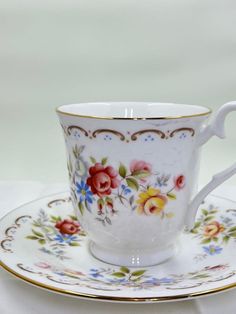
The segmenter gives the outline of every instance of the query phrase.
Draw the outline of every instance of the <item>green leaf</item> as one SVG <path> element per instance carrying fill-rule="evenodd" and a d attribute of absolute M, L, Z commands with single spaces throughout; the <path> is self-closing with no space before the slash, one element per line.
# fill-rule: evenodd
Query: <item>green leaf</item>
<path fill-rule="evenodd" d="M 106 157 L 104 158 L 102 158 L 101 163 L 103 166 L 107 163 L 108 158 Z"/>
<path fill-rule="evenodd" d="M 35 221 L 32 225 L 36 227 L 40 227 L 42 226 L 38 223 L 36 222 Z"/>
<path fill-rule="evenodd" d="M 104 205 L 104 200 L 101 198 L 97 200 L 97 203 L 98 209 L 102 209 Z"/>
<path fill-rule="evenodd" d="M 227 231 L 230 232 L 235 232 L 236 230 L 236 226 L 232 227 Z"/>
<path fill-rule="evenodd" d="M 231 232 L 233 233 L 229 233 L 229 236 L 235 238 L 236 238 L 236 232 Z"/>
<path fill-rule="evenodd" d="M 85 148 L 85 145 L 83 145 L 79 147 L 76 146 L 76 148 L 78 156 L 82 153 Z"/>
<path fill-rule="evenodd" d="M 86 207 L 89 212 L 90 210 L 90 208 L 88 203 L 86 199 L 85 201 L 85 207 Z"/>
<path fill-rule="evenodd" d="M 227 244 L 230 238 L 229 236 L 224 236 L 223 238 L 223 242 Z"/>
<path fill-rule="evenodd" d="M 132 278 L 132 282 L 137 282 L 141 280 L 141 277 L 137 277 L 133 279 Z"/>
<path fill-rule="evenodd" d="M 125 178 L 127 173 L 127 171 L 126 167 L 122 164 L 120 164 L 119 171 L 119 175 L 123 178 Z"/>
<path fill-rule="evenodd" d="M 94 157 L 90 156 L 90 159 L 93 164 L 97 163 L 96 162 L 96 159 Z"/>
<path fill-rule="evenodd" d="M 215 242 L 218 242 L 218 238 L 216 237 L 215 236 L 212 240 Z"/>
<path fill-rule="evenodd" d="M 195 221 L 194 228 L 194 229 L 200 227 L 201 223 L 200 221 L 196 222 Z"/>
<path fill-rule="evenodd" d="M 214 216 L 208 216 L 204 219 L 204 223 L 205 222 L 209 221 L 215 218 Z"/>
<path fill-rule="evenodd" d="M 38 237 L 31 235 L 33 236 L 29 235 L 31 236 L 27 236 L 26 239 L 37 240 L 38 240 Z"/>
<path fill-rule="evenodd" d="M 43 245 L 47 242 L 43 239 L 39 239 L 38 242 L 42 245 Z"/>
<path fill-rule="evenodd" d="M 107 216 L 106 215 L 105 220 L 109 225 L 112 225 L 111 219 Z"/>
<path fill-rule="evenodd" d="M 202 209 L 202 213 L 206 216 L 208 215 L 208 211 L 204 209 Z"/>
<path fill-rule="evenodd" d="M 211 239 L 207 239 L 209 238 L 203 240 L 202 239 L 201 244 L 206 244 L 211 242 Z"/>
<path fill-rule="evenodd" d="M 72 242 L 68 245 L 75 247 L 73 246 L 79 246 L 81 245 L 77 242 Z"/>
<path fill-rule="evenodd" d="M 51 220 L 55 221 L 53 222 L 58 222 L 62 220 L 60 216 L 55 216 L 51 215 L 50 218 L 51 216 Z"/>
<path fill-rule="evenodd" d="M 196 229 L 192 229 L 190 232 L 194 234 L 197 234 L 198 232 L 198 230 Z"/>
<path fill-rule="evenodd" d="M 34 230 L 33 228 L 32 231 L 34 234 L 35 235 L 38 237 L 42 238 L 45 236 L 43 234 L 39 232 Z"/>
<path fill-rule="evenodd" d="M 82 202 L 79 202 L 78 205 L 78 207 L 80 211 L 81 215 L 83 215 L 84 211 L 84 206 Z"/>
<path fill-rule="evenodd" d="M 72 149 L 74 157 L 77 158 L 77 156 L 76 147 Z"/>
<path fill-rule="evenodd" d="M 85 147 L 83 144 L 83 146 L 79 146 L 79 148 L 76 144 L 75 147 L 73 149 L 73 153 L 75 157 L 75 159 L 79 158 L 80 155 L 83 151 Z"/>
<path fill-rule="evenodd" d="M 70 156 L 67 162 L 67 166 L 70 174 L 73 170 L 73 168 L 71 159 Z"/>
<path fill-rule="evenodd" d="M 118 278 L 121 278 L 126 276 L 124 273 L 120 272 L 115 272 L 111 274 L 113 275 L 111 276 L 114 276 Z"/>
<path fill-rule="evenodd" d="M 139 179 L 142 179 L 147 177 L 150 176 L 150 172 L 148 171 L 140 170 L 136 170 L 138 171 L 135 171 L 131 173 L 132 175 L 133 176 Z"/>
<path fill-rule="evenodd" d="M 132 271 L 131 275 L 137 277 L 142 275 L 147 271 L 145 270 L 138 270 L 133 272 Z"/>
<path fill-rule="evenodd" d="M 207 274 L 198 274 L 200 275 L 196 275 L 191 278 L 195 279 L 206 278 L 209 278 L 209 275 Z"/>
<path fill-rule="evenodd" d="M 111 198 L 107 196 L 106 198 L 105 196 L 105 201 L 108 202 L 113 202 L 112 198 Z"/>
<path fill-rule="evenodd" d="M 113 206 L 113 202 L 112 198 L 108 197 L 106 197 L 105 200 L 106 204 L 112 206 Z"/>
<path fill-rule="evenodd" d="M 139 187 L 139 185 L 137 181 L 138 180 L 136 180 L 133 178 L 126 178 L 127 185 L 131 188 L 137 191 L 138 191 Z"/>
<path fill-rule="evenodd" d="M 176 199 L 176 195 L 173 193 L 167 193 L 167 197 L 171 200 L 175 200 Z"/>
<path fill-rule="evenodd" d="M 46 232 L 50 232 L 53 231 L 51 230 L 55 228 L 51 226 L 49 227 L 44 227 L 44 229 Z"/>
<path fill-rule="evenodd" d="M 76 174 L 77 172 L 78 176 L 83 177 L 86 173 L 86 166 L 84 162 L 80 159 L 77 159 L 75 164 Z"/>
<path fill-rule="evenodd" d="M 75 221 L 78 221 L 78 218 L 74 215 L 69 215 L 70 218 Z"/>
<path fill-rule="evenodd" d="M 130 271 L 127 267 L 123 266 L 121 268 L 120 266 L 120 271 L 124 273 L 128 273 L 126 274 L 130 273 Z"/>
<path fill-rule="evenodd" d="M 210 214 L 214 214 L 218 212 L 218 210 L 210 210 Z"/>

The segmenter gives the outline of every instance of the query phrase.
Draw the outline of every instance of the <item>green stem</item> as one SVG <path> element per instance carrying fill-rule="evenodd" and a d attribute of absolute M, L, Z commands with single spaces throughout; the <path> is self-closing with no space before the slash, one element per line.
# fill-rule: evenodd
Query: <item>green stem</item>
<path fill-rule="evenodd" d="M 165 193 L 168 194 L 174 190 L 175 188 L 175 186 L 172 188 L 167 192 Z"/>

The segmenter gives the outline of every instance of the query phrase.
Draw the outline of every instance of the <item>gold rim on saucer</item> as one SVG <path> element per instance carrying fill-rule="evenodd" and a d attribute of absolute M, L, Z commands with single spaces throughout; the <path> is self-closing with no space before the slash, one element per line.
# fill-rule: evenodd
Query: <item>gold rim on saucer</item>
<path fill-rule="evenodd" d="M 127 302 L 161 302 L 175 300 L 181 300 L 188 299 L 196 297 L 204 296 L 220 292 L 236 287 L 236 283 L 229 284 L 224 286 L 199 292 L 192 293 L 179 295 L 175 295 L 166 297 L 135 297 L 137 298 L 129 297 L 115 297 L 103 295 L 104 296 L 94 295 L 96 294 L 79 293 L 69 290 L 57 288 L 46 284 L 43 284 L 35 280 L 27 278 L 27 277 L 20 274 L 16 272 L 6 265 L 0 260 L 0 266 L 4 269 L 11 274 L 24 281 L 35 286 L 51 291 L 66 295 L 70 295 L 70 296 L 88 299 L 92 299 L 108 301 Z"/>

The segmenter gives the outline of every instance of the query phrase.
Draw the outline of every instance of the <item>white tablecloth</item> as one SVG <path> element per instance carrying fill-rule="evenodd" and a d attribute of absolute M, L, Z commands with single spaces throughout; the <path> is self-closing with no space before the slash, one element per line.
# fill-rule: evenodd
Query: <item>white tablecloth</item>
<path fill-rule="evenodd" d="M 142 313 L 169 313 L 182 314 L 186 313 L 190 314 L 197 313 L 231 314 L 235 313 L 236 299 L 236 289 L 215 295 L 193 300 L 158 304 L 116 304 L 77 299 L 56 294 L 31 286 L 23 282 L 9 274 L 0 268 L 0 314 L 38 314 L 47 313 L 54 314 L 66 313 L 70 314 L 87 313 L 91 314 L 108 313 L 118 313 L 129 314 L 133 313 L 137 314 Z M 2 216 L 12 209 L 24 203 L 49 194 L 67 190 L 67 186 L 62 184 L 46 185 L 39 182 L 27 182 L 19 181 L 17 182 L 0 182 L 0 216 Z"/>

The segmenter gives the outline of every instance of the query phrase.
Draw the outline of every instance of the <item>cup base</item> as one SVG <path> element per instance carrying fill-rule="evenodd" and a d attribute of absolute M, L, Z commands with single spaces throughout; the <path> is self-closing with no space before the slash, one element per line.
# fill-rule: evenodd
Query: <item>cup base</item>
<path fill-rule="evenodd" d="M 91 241 L 89 246 L 91 254 L 96 258 L 104 262 L 115 265 L 119 266 L 138 267 L 144 267 L 153 266 L 164 262 L 174 256 L 177 252 L 177 244 L 171 244 L 163 248 L 152 249 L 148 250 L 130 249 L 125 251 L 121 251 L 109 249 L 103 247 Z"/>

